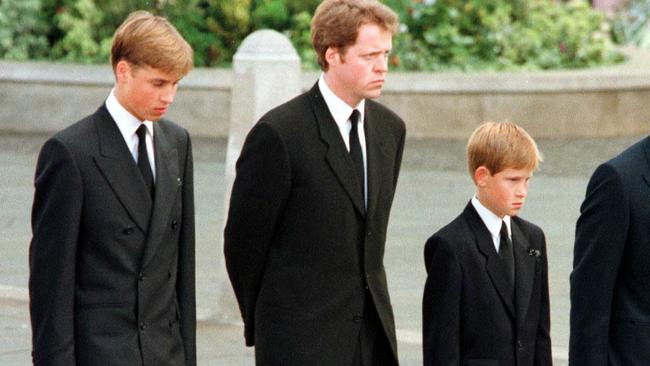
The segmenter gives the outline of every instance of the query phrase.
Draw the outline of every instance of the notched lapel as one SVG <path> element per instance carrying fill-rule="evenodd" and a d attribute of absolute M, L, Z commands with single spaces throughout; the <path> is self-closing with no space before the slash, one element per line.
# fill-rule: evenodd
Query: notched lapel
<path fill-rule="evenodd" d="M 644 167 L 642 177 L 648 186 L 650 187 L 650 137 L 646 137 L 646 138 L 643 143 L 643 147 L 646 159 L 646 164 Z"/>
<path fill-rule="evenodd" d="M 539 259 L 535 252 L 531 252 L 532 246 L 516 223 L 513 220 L 511 225 L 513 246 L 513 252 L 515 260 L 516 301 L 516 308 L 521 320 L 525 319 L 530 302 L 535 276 L 535 268 Z"/>
<path fill-rule="evenodd" d="M 98 133 L 100 156 L 93 157 L 96 164 L 122 204 L 139 228 L 146 233 L 148 229 L 152 204 L 151 198 L 135 162 L 116 124 L 103 105 L 99 110 L 96 125 Z"/>
<path fill-rule="evenodd" d="M 175 145 L 171 143 L 171 138 L 154 122 L 154 139 L 156 170 L 155 196 L 150 228 L 142 264 L 142 268 L 145 268 L 157 252 L 160 245 L 163 241 L 163 236 L 170 218 L 171 211 L 182 183 L 179 173 L 178 152 Z"/>
<path fill-rule="evenodd" d="M 340 132 L 316 84 L 311 91 L 312 106 L 316 117 L 320 135 L 321 138 L 328 147 L 326 155 L 326 160 L 351 199 L 358 212 L 365 217 L 365 206 L 359 182 L 355 172 L 353 162 L 341 136 Z"/>
<path fill-rule="evenodd" d="M 492 282 L 505 306 L 513 317 L 516 316 L 513 298 L 513 288 L 500 258 L 497 253 L 489 231 L 476 211 L 470 201 L 465 210 L 465 214 L 467 215 L 469 224 L 473 233 L 480 252 L 486 257 L 486 270 Z"/>

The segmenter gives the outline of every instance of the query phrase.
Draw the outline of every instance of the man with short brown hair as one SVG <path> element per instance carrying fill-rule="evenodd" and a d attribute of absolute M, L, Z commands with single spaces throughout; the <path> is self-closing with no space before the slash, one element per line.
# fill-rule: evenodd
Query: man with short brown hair
<path fill-rule="evenodd" d="M 320 57 L 323 74 L 311 90 L 274 109 L 261 118 L 248 135 L 238 161 L 225 234 L 225 253 L 227 268 L 244 318 L 246 343 L 255 347 L 257 365 L 352 365 L 377 366 L 398 364 L 394 320 L 383 261 L 387 225 L 400 167 L 405 137 L 405 126 L 401 119 L 385 107 L 369 99 L 379 97 L 387 72 L 387 61 L 398 19 L 391 10 L 374 0 L 326 0 L 318 8 L 312 22 L 313 43 Z"/>
<path fill-rule="evenodd" d="M 53 136 L 42 147 L 36 169 L 32 224 L 33 234 L 29 254 L 30 274 L 29 283 L 34 365 L 141 366 L 196 366 L 196 342 L 193 175 L 191 142 L 187 130 L 162 118 L 173 101 L 179 82 L 192 68 L 192 49 L 166 19 L 140 11 L 131 14 L 115 33 L 111 55 L 116 84 L 107 99 L 97 111 Z"/>

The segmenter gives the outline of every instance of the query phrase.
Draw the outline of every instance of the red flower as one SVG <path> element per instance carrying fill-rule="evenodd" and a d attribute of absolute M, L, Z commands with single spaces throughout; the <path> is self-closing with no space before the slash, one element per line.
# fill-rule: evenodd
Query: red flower
<path fill-rule="evenodd" d="M 390 64 L 395 67 L 398 67 L 400 63 L 400 60 L 398 56 L 396 55 L 392 55 L 390 59 Z"/>

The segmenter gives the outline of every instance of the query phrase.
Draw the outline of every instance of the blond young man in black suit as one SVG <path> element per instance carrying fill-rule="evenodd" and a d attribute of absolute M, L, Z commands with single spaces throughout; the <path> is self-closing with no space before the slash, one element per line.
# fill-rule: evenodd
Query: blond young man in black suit
<path fill-rule="evenodd" d="M 326 0 L 317 9 L 312 22 L 312 38 L 323 73 L 311 90 L 274 109 L 261 118 L 249 134 L 238 161 L 225 234 L 225 253 L 227 268 L 244 318 L 246 345 L 254 346 L 257 365 L 397 365 L 397 355 L 394 322 L 383 263 L 387 223 L 399 172 L 405 136 L 405 126 L 401 119 L 385 107 L 369 99 L 379 97 L 387 72 L 387 61 L 398 22 L 395 13 L 375 0 Z"/>
<path fill-rule="evenodd" d="M 111 57 L 116 86 L 97 111 L 53 136 L 44 144 L 37 163 L 32 218 L 33 236 L 30 247 L 30 308 L 33 336 L 33 361 L 34 365 L 141 366 L 196 366 L 193 169 L 190 138 L 186 130 L 162 118 L 173 101 L 180 79 L 192 69 L 192 49 L 166 19 L 140 11 L 131 14 L 117 30 L 114 36 Z"/>
<path fill-rule="evenodd" d="M 521 128 L 509 122 L 501 123 L 486 123 L 478 127 L 469 139 L 467 150 L 469 172 L 476 186 L 476 193 L 459 216 L 432 236 L 426 243 L 424 257 L 428 275 L 423 296 L 423 336 L 424 366 L 450 365 L 483 366 L 542 366 L 551 365 L 550 319 L 546 246 L 544 234 L 539 227 L 517 216 L 525 201 L 529 181 L 541 158 L 534 140 Z"/>

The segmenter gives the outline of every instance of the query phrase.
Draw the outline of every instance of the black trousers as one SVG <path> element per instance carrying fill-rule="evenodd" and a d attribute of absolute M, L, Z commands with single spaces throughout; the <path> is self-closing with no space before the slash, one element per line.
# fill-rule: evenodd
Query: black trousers
<path fill-rule="evenodd" d="M 352 366 L 397 366 L 398 363 L 394 356 L 380 320 L 370 293 L 367 290 L 365 294 L 363 320 L 354 359 Z"/>

